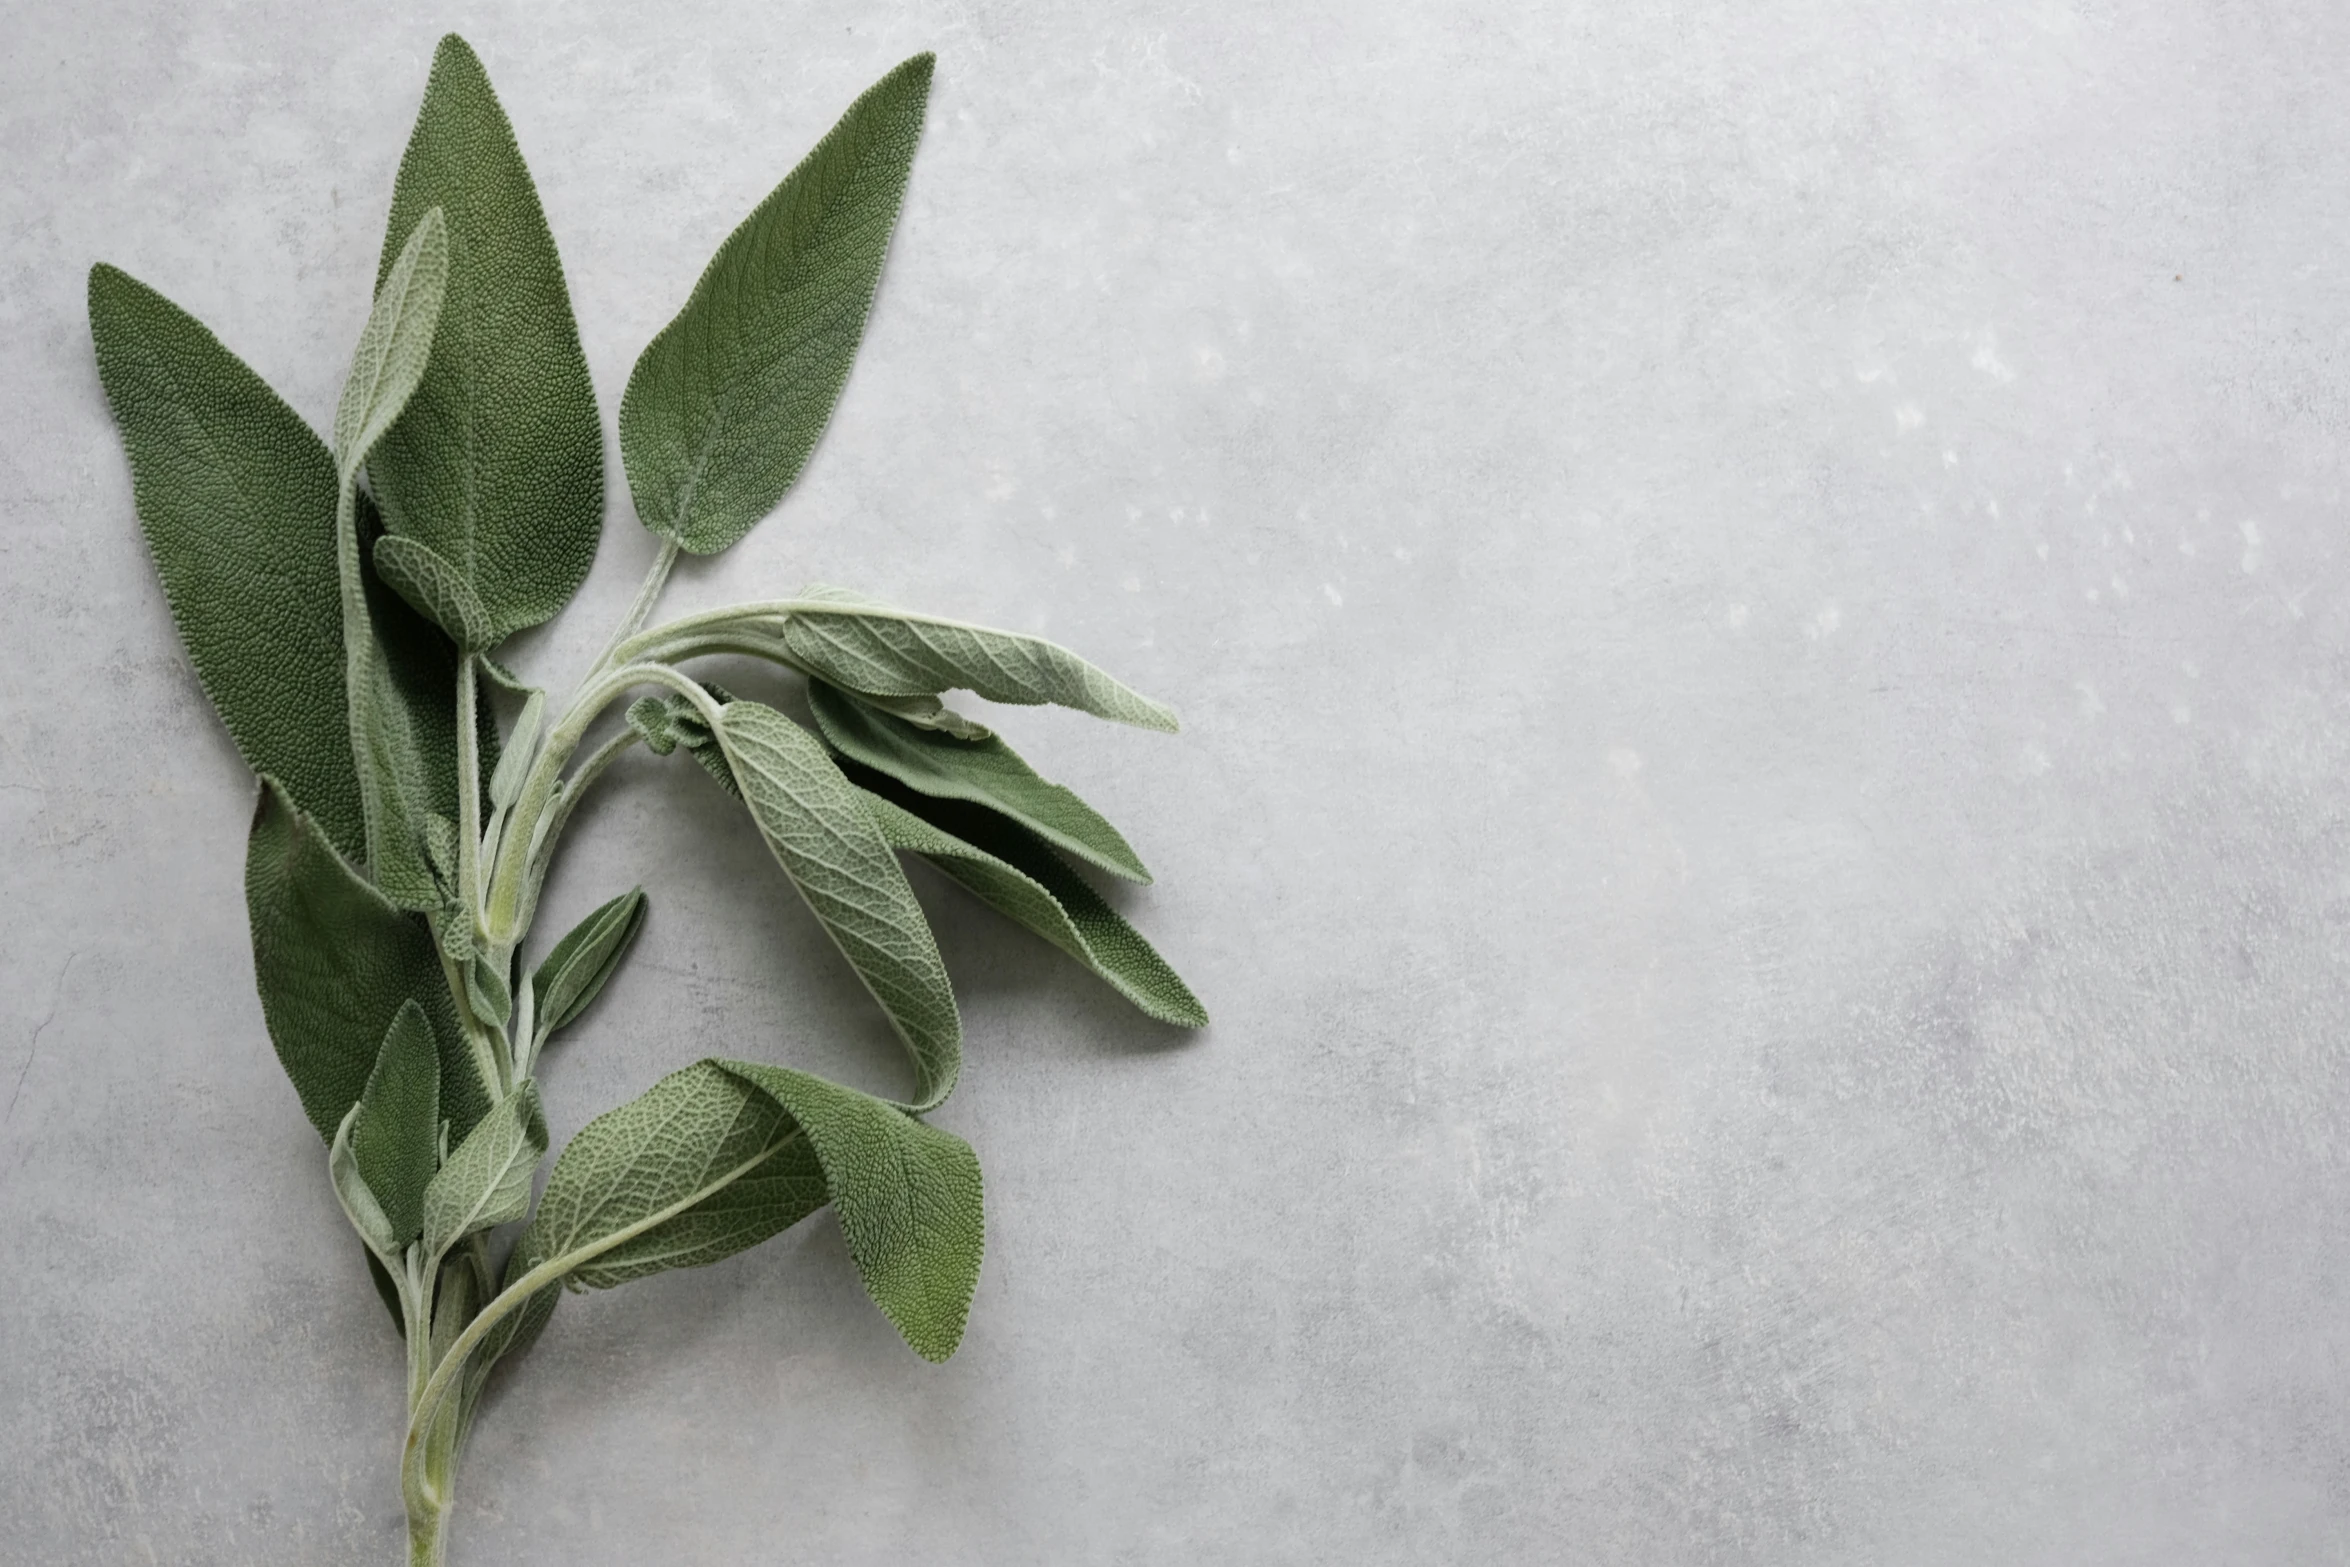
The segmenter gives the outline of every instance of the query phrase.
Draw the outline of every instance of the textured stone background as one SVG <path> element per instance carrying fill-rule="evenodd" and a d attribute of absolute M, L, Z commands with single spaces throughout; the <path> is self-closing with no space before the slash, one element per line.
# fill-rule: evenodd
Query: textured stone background
<path fill-rule="evenodd" d="M 1192 1040 L 1142 1022 L 1066 962 L 925 881 L 971 1022 L 967 1081 L 943 1117 L 987 1163 L 992 1239 L 968 1342 L 948 1367 L 920 1365 L 865 1303 L 828 1219 L 731 1263 L 572 1301 L 484 1419 L 465 1478 L 459 1563 L 2301 1563 L 2350 1560 L 2350 808 L 2350 569 L 2341 486 L 2350 295 L 2350 12 L 2323 0 L 1262 3 L 330 5 L 7 0 L 0 15 L 0 797 L 0 1559 L 28 1563 L 394 1561 L 398 1360 L 252 998 L 238 879 L 251 784 L 191 680 L 143 554 L 86 338 L 83 273 L 104 257 L 169 292 L 322 424 L 361 320 L 393 171 L 439 30 L 466 31 L 502 89 L 563 249 L 607 421 L 631 363 L 723 235 L 871 78 L 918 47 L 940 51 L 939 91 L 872 333 L 831 434 L 786 507 L 734 554 L 681 575 L 679 607 L 828 580 L 1065 639 L 1186 713 L 1179 740 L 1021 713 L 1019 743 L 1125 824 L 1162 879 L 1126 902 L 1217 1013 Z M 879 1085 L 894 1071 L 879 1024 L 727 804 L 690 769 L 637 759 L 589 812 L 547 925 L 641 878 L 656 904 L 638 959 L 546 1076 L 557 1135 L 704 1051 L 784 1058 Z M 514 655 L 552 681 L 588 655 L 651 553 L 615 484 L 608 546 L 572 615 Z"/>

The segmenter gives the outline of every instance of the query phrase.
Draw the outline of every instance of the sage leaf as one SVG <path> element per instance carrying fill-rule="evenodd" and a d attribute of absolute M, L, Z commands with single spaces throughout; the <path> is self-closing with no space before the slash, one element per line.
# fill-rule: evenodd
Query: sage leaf
<path fill-rule="evenodd" d="M 526 1081 L 497 1104 L 458 1145 L 425 1188 L 422 1204 L 421 1238 L 427 1259 L 436 1259 L 469 1234 L 523 1218 L 528 1211 L 533 1177 L 548 1145 L 548 1133 L 535 1084 Z"/>
<path fill-rule="evenodd" d="M 339 472 L 350 483 L 371 449 L 404 410 L 426 369 L 442 308 L 448 273 L 447 232 L 441 211 L 436 207 L 424 212 L 378 286 L 375 300 L 341 393 L 334 426 L 334 446 Z"/>
<path fill-rule="evenodd" d="M 984 1234 L 981 1173 L 975 1154 L 964 1141 L 876 1098 L 797 1071 L 756 1063 L 720 1061 L 718 1067 L 764 1091 L 794 1119 L 822 1167 L 826 1190 L 868 1293 L 917 1354 L 934 1363 L 948 1358 L 960 1343 L 981 1262 Z"/>
<path fill-rule="evenodd" d="M 518 797 L 530 767 L 536 759 L 546 705 L 545 691 L 535 688 L 530 690 L 502 756 L 491 777 L 488 793 L 490 805 L 501 809 L 511 806 Z"/>
<path fill-rule="evenodd" d="M 394 534 L 378 537 L 371 556 L 378 576 L 417 612 L 437 625 L 461 650 L 476 651 L 495 641 L 489 614 L 463 573 L 421 541 Z"/>
<path fill-rule="evenodd" d="M 502 964 L 477 951 L 466 967 L 465 982 L 469 1002 L 477 1015 L 500 1027 L 508 1022 L 513 1012 L 513 999 L 510 982 Z"/>
<path fill-rule="evenodd" d="M 860 342 L 921 130 L 934 61 L 926 52 L 902 63 L 861 96 L 811 152 L 722 244 L 680 312 L 650 343 L 632 370 L 619 413 L 621 451 L 638 515 L 651 531 L 698 555 L 727 549 L 777 505 L 799 474 L 832 414 Z"/>
<path fill-rule="evenodd" d="M 328 1165 L 330 1182 L 350 1224 L 371 1252 L 384 1259 L 395 1256 L 403 1244 L 383 1207 L 373 1193 L 360 1170 L 352 1146 L 352 1131 L 361 1109 L 355 1102 L 342 1120 L 330 1144 Z"/>
<path fill-rule="evenodd" d="M 369 459 L 369 473 L 391 533 L 426 545 L 468 585 L 484 616 L 481 647 L 550 618 L 573 596 L 592 563 L 600 531 L 603 490 L 601 429 L 557 250 L 513 132 L 477 56 L 453 34 L 442 39 L 395 187 L 378 281 L 387 280 L 397 265 L 397 243 L 433 207 L 442 210 L 447 225 L 448 271 L 439 340 L 408 408 Z"/>
<path fill-rule="evenodd" d="M 543 1266 L 579 1288 L 606 1288 L 667 1269 L 712 1263 L 766 1239 L 831 1201 L 870 1295 L 918 1354 L 943 1360 L 959 1342 L 983 1247 L 980 1175 L 969 1145 L 877 1098 L 798 1072 L 753 1063 L 706 1060 L 666 1077 L 643 1095 L 589 1123 L 559 1155 L 538 1208 L 507 1269 L 510 1284 Z"/>
<path fill-rule="evenodd" d="M 438 911 L 449 896 L 433 870 L 431 816 L 459 816 L 455 681 L 459 665 L 457 649 L 440 630 L 388 589 L 367 563 L 367 546 L 375 542 L 376 513 L 365 495 L 359 494 L 350 517 L 352 569 L 359 586 L 347 605 L 345 624 L 351 714 L 349 747 L 358 765 L 367 831 L 370 874 L 388 898 L 403 908 L 427 913 Z M 477 739 L 485 764 L 495 765 L 495 725 L 485 715 Z"/>
<path fill-rule="evenodd" d="M 944 706 L 935 695 L 889 697 L 864 694 L 858 700 L 917 727 L 941 732 L 959 740 L 982 741 L 990 738 L 992 730 Z"/>
<path fill-rule="evenodd" d="M 753 701 L 734 701 L 719 710 L 717 728 L 733 776 L 769 848 L 910 1050 L 917 1079 L 916 1110 L 934 1108 L 951 1090 L 960 1065 L 960 1022 L 949 980 L 929 927 L 899 864 L 854 790 L 818 741 L 786 716 Z"/>
<path fill-rule="evenodd" d="M 595 1118 L 569 1141 L 557 1159 L 535 1213 L 506 1269 L 510 1284 L 546 1264 L 576 1287 L 602 1288 L 687 1262 L 668 1260 L 673 1256 L 712 1262 L 765 1238 L 822 1203 L 821 1181 L 811 1193 L 796 1179 L 767 1194 L 774 1202 L 734 1205 L 732 1243 L 707 1231 L 682 1249 L 655 1244 L 646 1252 L 630 1254 L 628 1244 L 674 1221 L 781 1158 L 799 1143 L 798 1129 L 773 1099 L 705 1061 L 670 1074 L 640 1096 Z"/>
<path fill-rule="evenodd" d="M 99 373 L 128 453 L 138 516 L 176 624 L 195 671 L 248 765 L 277 780 L 342 855 L 357 860 L 365 851 L 364 814 L 351 750 L 335 538 L 338 475 L 330 451 L 291 409 L 193 317 L 125 273 L 101 263 L 89 275 L 88 302 Z M 347 1100 L 320 1127 L 330 1139 Z"/>
<path fill-rule="evenodd" d="M 643 926 L 648 902 L 641 888 L 634 888 L 594 910 L 560 940 L 535 971 L 533 986 L 539 1010 L 537 1028 L 542 1038 L 568 1025 L 589 1006 L 616 970 Z"/>
<path fill-rule="evenodd" d="M 967 741 L 890 716 L 822 681 L 809 684 L 810 705 L 825 741 L 845 757 L 886 774 L 924 794 L 985 805 L 1022 824 L 1054 846 L 1104 870 L 1135 882 L 1150 882 L 1149 872 L 1116 829 L 1069 789 L 1044 780 L 998 737 Z"/>
<path fill-rule="evenodd" d="M 391 1228 L 394 1249 L 417 1237 L 422 1227 L 424 1195 L 438 1163 L 441 1130 L 438 1046 L 432 1029 L 419 1003 L 412 999 L 402 1003 L 387 1031 L 362 1096 L 350 1114 L 348 1137 L 352 1161 Z"/>
<path fill-rule="evenodd" d="M 892 848 L 919 853 L 990 906 L 1047 939 L 1096 974 L 1147 1015 L 1162 1022 L 1190 1028 L 1206 1027 L 1209 1016 L 1189 988 L 1147 941 L 1044 842 L 1017 823 L 967 803 L 925 799 L 907 792 L 891 797 L 867 791 L 865 802 Z"/>
<path fill-rule="evenodd" d="M 924 696 L 963 687 L 988 700 L 1019 705 L 1055 704 L 1143 728 L 1174 733 L 1179 723 L 1172 710 L 1135 692 L 1071 652 L 1042 639 L 894 609 L 844 589 L 813 585 L 803 590 L 782 631 L 790 652 L 824 679 L 853 692 L 887 698 Z"/>
<path fill-rule="evenodd" d="M 699 707 L 682 695 L 675 692 L 638 699 L 627 711 L 627 721 L 656 755 L 667 755 L 680 746 L 729 794 L 740 800 L 743 793 L 724 755 L 723 749 L 702 719 Z M 734 699 L 720 687 L 705 681 L 701 685 L 721 705 Z"/>
<path fill-rule="evenodd" d="M 406 1336 L 406 1323 L 397 1285 L 372 1247 L 363 1245 L 362 1252 L 370 1279 L 390 1316 L 396 1332 L 403 1340 Z"/>
<path fill-rule="evenodd" d="M 489 1106 L 490 1096 L 462 1036 L 431 935 L 422 921 L 394 907 L 346 862 L 318 826 L 297 809 L 277 781 L 265 777 L 249 839 L 245 880 L 257 986 L 271 1040 L 313 1126 L 330 1143 L 349 1109 L 360 1100 L 395 1016 L 413 998 L 431 1023 L 439 1058 L 442 1114 L 461 1139 Z"/>

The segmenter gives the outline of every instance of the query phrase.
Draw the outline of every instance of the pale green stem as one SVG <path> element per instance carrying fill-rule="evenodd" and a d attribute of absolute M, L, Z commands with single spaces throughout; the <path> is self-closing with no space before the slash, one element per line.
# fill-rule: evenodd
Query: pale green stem
<path fill-rule="evenodd" d="M 479 932 L 482 902 L 479 863 L 482 826 L 480 812 L 481 787 L 478 724 L 478 698 L 474 653 L 467 651 L 461 655 L 457 672 L 457 708 L 456 741 L 458 755 L 459 853 L 458 881 L 468 916 Z"/>
<path fill-rule="evenodd" d="M 527 898 L 537 822 L 547 813 L 562 768 L 568 764 L 594 718 L 615 698 L 640 685 L 662 683 L 682 692 L 715 722 L 717 706 L 697 683 L 667 666 L 637 662 L 606 673 L 588 685 L 560 722 L 553 728 L 522 787 L 492 869 L 485 919 L 489 941 L 508 949 L 519 936 L 517 917 Z"/>

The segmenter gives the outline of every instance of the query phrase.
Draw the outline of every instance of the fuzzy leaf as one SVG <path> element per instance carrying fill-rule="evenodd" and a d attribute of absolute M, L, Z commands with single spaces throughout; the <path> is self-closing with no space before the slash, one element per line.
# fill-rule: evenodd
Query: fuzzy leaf
<path fill-rule="evenodd" d="M 842 589 L 813 585 L 798 597 L 839 607 L 794 609 L 783 628 L 788 651 L 829 682 L 856 693 L 892 698 L 923 696 L 963 687 L 989 700 L 1018 705 L 1056 704 L 1139 727 L 1174 733 L 1179 723 L 1172 710 L 1137 693 L 1069 651 L 1042 639 L 899 610 Z"/>
<path fill-rule="evenodd" d="M 378 281 L 396 267 L 396 244 L 430 207 L 443 210 L 448 230 L 448 279 L 438 342 L 407 411 L 370 458 L 369 472 L 392 534 L 423 542 L 467 584 L 481 608 L 483 647 L 551 617 L 573 596 L 593 561 L 601 522 L 603 483 L 600 423 L 556 248 L 514 134 L 476 55 L 453 34 L 442 39 L 395 189 Z"/>
<path fill-rule="evenodd" d="M 394 1249 L 417 1237 L 422 1227 L 425 1192 L 438 1164 L 441 1126 L 438 1048 L 433 1031 L 417 1001 L 409 999 L 396 1012 L 352 1118 L 349 1136 L 352 1160 L 390 1225 Z"/>
<path fill-rule="evenodd" d="M 538 1210 L 506 1270 L 510 1282 L 551 1263 L 575 1286 L 601 1289 L 668 1269 L 712 1263 L 778 1233 L 830 1200 L 869 1292 L 918 1354 L 944 1359 L 959 1341 L 983 1247 L 977 1161 L 966 1144 L 880 1100 L 798 1072 L 751 1063 L 707 1060 L 672 1074 L 639 1098 L 591 1121 L 559 1155 Z"/>
<path fill-rule="evenodd" d="M 947 1359 L 960 1342 L 983 1252 L 982 1182 L 977 1158 L 966 1142 L 876 1098 L 797 1071 L 761 1064 L 722 1060 L 715 1065 L 764 1091 L 790 1114 L 813 1149 L 851 1253 L 870 1295 L 916 1352 L 932 1362 Z"/>
<path fill-rule="evenodd" d="M 533 987 L 537 999 L 539 1032 L 543 1037 L 568 1025 L 588 1007 L 618 967 L 642 927 L 648 903 L 641 888 L 636 888 L 595 909 L 558 942 L 536 970 Z"/>
<path fill-rule="evenodd" d="M 335 539 L 338 476 L 329 450 L 289 407 L 191 316 L 112 266 L 97 265 L 89 275 L 89 308 L 98 367 L 128 454 L 139 518 L 189 659 L 245 759 L 256 772 L 275 777 L 343 855 L 355 859 L 365 852 L 364 816 L 351 750 Z M 342 1105 L 320 1128 L 331 1139 Z"/>
<path fill-rule="evenodd" d="M 855 792 L 817 740 L 784 715 L 753 701 L 736 701 L 719 710 L 718 732 L 731 772 L 772 852 L 906 1043 L 916 1070 L 918 1112 L 944 1101 L 959 1070 L 960 1023 L 951 987 L 930 929 L 899 864 Z"/>
<path fill-rule="evenodd" d="M 270 1037 L 313 1125 L 328 1142 L 367 1084 L 392 1020 L 411 999 L 420 1004 L 432 1027 L 439 1057 L 442 1114 L 461 1139 L 487 1109 L 490 1095 L 476 1072 L 454 1013 L 433 941 L 423 922 L 391 905 L 344 861 L 317 826 L 295 809 L 281 787 L 265 777 L 249 840 L 246 883 L 257 985 Z"/>
<path fill-rule="evenodd" d="M 926 53 L 906 61 L 857 99 L 836 125 L 721 246 L 678 315 L 653 339 L 632 370 L 619 415 L 621 449 L 636 510 L 648 529 L 695 554 L 727 549 L 777 505 L 805 465 L 837 402 L 862 336 L 921 130 L 934 58 Z"/>
<path fill-rule="evenodd" d="M 535 1085 L 527 1081 L 492 1108 L 456 1148 L 425 1189 L 422 1205 L 422 1238 L 427 1258 L 436 1258 L 468 1234 L 522 1218 L 528 1212 L 533 1175 L 548 1146 L 548 1134 Z"/>
<path fill-rule="evenodd" d="M 479 650 L 494 641 L 489 613 L 475 594 L 464 573 L 419 540 L 388 534 L 377 539 L 371 556 L 378 577 L 418 613 L 438 626 L 462 650 Z"/>
<path fill-rule="evenodd" d="M 405 909 L 435 912 L 448 896 L 432 869 L 430 818 L 457 818 L 456 678 L 459 652 L 441 630 L 396 595 L 366 562 L 379 540 L 373 506 L 363 492 L 355 496 L 355 558 L 362 590 L 346 622 L 352 719 L 348 746 L 359 764 L 369 824 L 369 871 L 386 896 Z M 477 741 L 484 770 L 493 769 L 499 756 L 495 725 L 483 703 Z"/>
<path fill-rule="evenodd" d="M 764 1239 L 822 1205 L 822 1187 L 793 1122 L 772 1099 L 704 1061 L 671 1074 L 642 1095 L 599 1116 L 577 1133 L 558 1156 L 537 1209 L 506 1270 L 509 1283 L 543 1263 L 561 1262 L 563 1276 L 578 1287 L 603 1288 L 668 1268 L 714 1261 Z M 743 1180 L 754 1181 L 749 1192 L 724 1201 L 721 1195 Z M 700 1221 L 688 1216 L 712 1204 Z"/>
<path fill-rule="evenodd" d="M 1148 883 L 1149 873 L 1117 830 L 1068 788 L 1044 780 L 998 737 L 967 741 L 893 717 L 819 680 L 809 683 L 810 704 L 825 741 L 848 759 L 883 772 L 923 794 L 989 806 L 1030 829 L 1048 842 L 1104 870 L 1132 881 Z"/>
<path fill-rule="evenodd" d="M 1149 1017 L 1181 1027 L 1205 1027 L 1210 1019 L 1196 997 L 1149 943 L 1041 840 L 1012 821 L 972 804 L 923 798 L 908 791 L 894 791 L 894 797 L 867 791 L 865 801 L 892 848 L 919 853 L 992 907 L 1050 941 L 1103 979 Z M 878 790 L 895 790 L 878 778 L 871 780 Z"/>
<path fill-rule="evenodd" d="M 348 482 L 407 405 L 425 371 L 440 316 L 448 272 L 447 233 L 441 210 L 436 207 L 424 212 L 379 284 L 371 314 L 364 328 L 338 403 L 333 442 L 339 471 Z"/>

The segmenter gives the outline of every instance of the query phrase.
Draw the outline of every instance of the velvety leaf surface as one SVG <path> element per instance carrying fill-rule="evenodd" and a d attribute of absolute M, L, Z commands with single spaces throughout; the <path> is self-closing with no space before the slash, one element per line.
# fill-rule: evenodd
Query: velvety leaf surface
<path fill-rule="evenodd" d="M 551 617 L 570 599 L 592 564 L 601 524 L 603 485 L 600 426 L 556 247 L 509 123 L 475 54 L 453 34 L 441 42 L 395 189 L 378 282 L 391 274 L 402 241 L 430 207 L 442 209 L 448 228 L 448 278 L 438 340 L 416 395 L 370 459 L 369 472 L 392 534 L 420 540 L 462 577 L 482 608 L 490 643 Z"/>
<path fill-rule="evenodd" d="M 464 1136 L 490 1104 L 457 1024 L 433 941 L 422 921 L 394 907 L 341 857 L 320 829 L 295 809 L 280 786 L 265 778 L 249 839 L 246 884 L 257 986 L 271 1039 L 313 1125 L 330 1143 L 345 1114 L 363 1093 L 392 1019 L 411 998 L 421 1005 L 433 1030 L 439 1057 L 442 1111 L 456 1137 Z"/>
<path fill-rule="evenodd" d="M 535 1084 L 526 1082 L 493 1107 L 455 1149 L 426 1187 L 422 1198 L 421 1231 L 427 1257 L 437 1257 L 468 1234 L 522 1218 L 528 1211 L 533 1178 L 549 1140 Z"/>
<path fill-rule="evenodd" d="M 869 1293 L 919 1354 L 944 1359 L 959 1341 L 982 1252 L 981 1184 L 976 1158 L 965 1143 L 876 1098 L 796 1071 L 753 1063 L 707 1060 L 672 1074 L 640 1097 L 590 1122 L 559 1155 L 539 1208 L 507 1268 L 510 1282 L 543 1263 L 557 1263 L 574 1285 L 599 1289 L 672 1268 L 716 1262 L 785 1229 L 830 1200 Z"/>
<path fill-rule="evenodd" d="M 945 1099 L 959 1069 L 960 1022 L 948 977 L 928 925 L 899 864 L 855 791 L 816 739 L 784 715 L 755 702 L 736 701 L 720 709 L 718 731 L 732 775 L 773 853 L 909 1048 L 917 1074 L 916 1109 L 928 1109 Z"/>
<path fill-rule="evenodd" d="M 925 799 L 908 792 L 867 792 L 864 799 L 891 847 L 921 854 L 983 901 L 1047 939 L 1098 975 L 1148 1016 L 1180 1027 L 1205 1027 L 1209 1020 L 1202 1005 L 1156 950 L 1043 842 L 1014 822 L 967 803 Z M 874 778 L 876 791 L 891 787 Z"/>
<path fill-rule="evenodd" d="M 775 1100 L 704 1061 L 671 1074 L 640 1096 L 593 1119 L 562 1150 L 506 1273 L 511 1282 L 542 1263 L 573 1258 L 564 1275 L 581 1287 L 605 1287 L 673 1266 L 716 1260 L 775 1232 L 823 1202 L 820 1181 L 812 1192 L 786 1181 L 724 1206 L 732 1217 L 699 1229 L 670 1230 L 635 1254 L 623 1249 L 771 1164 L 799 1142 L 798 1130 Z"/>
<path fill-rule="evenodd" d="M 864 329 L 920 134 L 934 60 L 927 52 L 903 63 L 861 96 L 808 155 L 723 243 L 680 312 L 653 340 L 632 370 L 619 415 L 621 449 L 636 510 L 647 528 L 698 555 L 726 549 L 775 507 L 801 471 L 838 401 Z"/>
<path fill-rule="evenodd" d="M 376 443 L 406 407 L 428 364 L 443 303 L 448 271 L 447 233 L 442 213 L 437 206 L 424 212 L 381 282 L 338 404 L 333 435 L 338 467 L 346 477 L 356 472 Z"/>
<path fill-rule="evenodd" d="M 898 610 L 843 589 L 814 585 L 803 590 L 799 600 L 840 607 L 793 609 L 782 631 L 791 654 L 831 683 L 851 691 L 889 698 L 913 697 L 964 688 L 992 701 L 1022 705 L 1056 704 L 1144 728 L 1174 732 L 1179 724 L 1172 710 L 1137 693 L 1069 651 L 1043 639 Z"/>
<path fill-rule="evenodd" d="M 587 1008 L 614 973 L 643 925 L 647 903 L 641 887 L 611 900 L 589 914 L 558 942 L 536 970 L 534 979 L 540 1031 L 548 1034 L 565 1027 Z"/>
<path fill-rule="evenodd" d="M 352 1156 L 358 1170 L 390 1225 L 394 1245 L 404 1245 L 421 1231 L 425 1194 L 438 1162 L 440 1129 L 438 1048 L 432 1029 L 416 1000 L 402 1003 L 387 1031 L 357 1107 L 350 1134 Z"/>
<path fill-rule="evenodd" d="M 337 480 L 333 456 L 305 423 L 191 316 L 113 266 L 98 265 L 89 274 L 89 307 L 99 372 L 128 452 L 139 518 L 190 661 L 248 764 L 280 782 L 341 853 L 356 860 L 365 853 L 364 817 L 351 750 L 335 539 Z M 321 1129 L 331 1138 L 341 1108 Z"/>
<path fill-rule="evenodd" d="M 981 1173 L 975 1154 L 964 1141 L 878 1099 L 795 1070 L 755 1063 L 724 1061 L 715 1065 L 761 1089 L 790 1114 L 817 1155 L 828 1193 L 868 1292 L 914 1350 L 929 1361 L 945 1360 L 959 1344 L 981 1264 L 984 1234 Z"/>
<path fill-rule="evenodd" d="M 822 681 L 809 682 L 810 704 L 826 743 L 851 760 L 887 774 L 923 794 L 984 804 L 1024 825 L 1051 844 L 1113 874 L 1147 884 L 1150 875 L 1119 832 L 1072 791 L 1043 779 L 998 737 L 966 740 L 889 715 Z"/>

